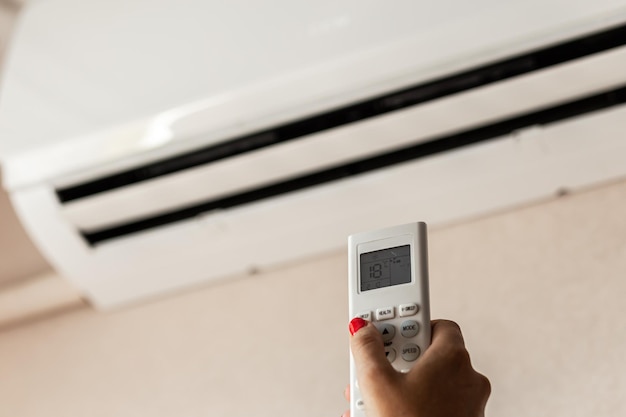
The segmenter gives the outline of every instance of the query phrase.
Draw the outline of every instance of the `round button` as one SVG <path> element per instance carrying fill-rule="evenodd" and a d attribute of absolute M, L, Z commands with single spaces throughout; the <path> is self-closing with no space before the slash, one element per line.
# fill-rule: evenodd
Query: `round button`
<path fill-rule="evenodd" d="M 395 361 L 396 357 L 396 353 L 395 349 L 391 348 L 386 348 L 385 351 L 386 356 L 389 362 L 391 363 Z"/>
<path fill-rule="evenodd" d="M 401 349 L 401 355 L 404 360 L 408 362 L 414 361 L 419 357 L 420 353 L 420 349 L 417 345 L 410 343 L 409 344 L 405 344 Z"/>
<path fill-rule="evenodd" d="M 388 342 L 390 341 L 394 338 L 395 334 L 396 331 L 394 326 L 389 324 L 382 324 L 377 327 L 380 332 L 381 332 L 383 339 L 384 342 Z"/>
<path fill-rule="evenodd" d="M 409 338 L 413 337 L 417 335 L 419 331 L 419 325 L 416 321 L 412 320 L 407 320 L 401 323 L 401 333 L 403 337 Z"/>
<path fill-rule="evenodd" d="M 362 399 L 357 399 L 355 403 L 357 409 L 360 410 L 364 410 L 365 406 L 364 407 L 364 403 Z"/>

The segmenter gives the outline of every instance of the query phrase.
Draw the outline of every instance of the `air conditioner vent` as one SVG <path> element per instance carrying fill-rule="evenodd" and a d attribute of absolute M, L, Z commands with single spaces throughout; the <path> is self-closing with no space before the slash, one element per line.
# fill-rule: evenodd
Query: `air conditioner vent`
<path fill-rule="evenodd" d="M 83 237 L 92 245 L 160 226 L 191 218 L 210 211 L 228 209 L 288 193 L 298 191 L 402 163 L 457 149 L 488 140 L 504 137 L 516 131 L 529 127 L 554 123 L 626 103 L 626 83 L 623 87 L 554 107 L 463 132 L 440 138 L 436 138 L 395 151 L 279 182 L 240 193 L 200 203 L 192 206 L 100 230 L 82 232 Z"/>
<path fill-rule="evenodd" d="M 371 118 L 491 84 L 626 45 L 626 24 L 618 27 L 548 47 L 460 73 L 447 76 L 419 85 L 412 86 L 364 101 L 288 123 L 260 132 L 256 132 L 240 137 L 225 140 L 218 144 L 93 180 L 61 188 L 56 190 L 59 200 L 64 203 L 169 174 L 304 137 L 309 135 Z"/>

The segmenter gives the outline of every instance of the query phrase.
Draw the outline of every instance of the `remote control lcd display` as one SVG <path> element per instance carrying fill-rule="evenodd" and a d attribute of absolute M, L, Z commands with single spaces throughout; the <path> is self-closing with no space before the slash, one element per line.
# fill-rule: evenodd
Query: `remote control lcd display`
<path fill-rule="evenodd" d="M 397 285 L 411 283 L 411 266 L 410 245 L 401 246 L 360 254 L 360 290 L 364 291 Z"/>

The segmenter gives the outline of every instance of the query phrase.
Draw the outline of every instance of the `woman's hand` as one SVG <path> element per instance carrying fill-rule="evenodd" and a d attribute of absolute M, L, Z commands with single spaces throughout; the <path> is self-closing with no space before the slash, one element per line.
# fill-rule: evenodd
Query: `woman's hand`
<path fill-rule="evenodd" d="M 368 417 L 484 417 L 484 409 L 491 390 L 488 379 L 473 369 L 459 326 L 455 322 L 444 320 L 436 320 L 432 322 L 432 344 L 407 374 L 399 373 L 392 367 L 385 355 L 382 337 L 374 325 L 357 317 L 350 322 L 351 340 L 351 348 L 356 367 L 357 377 Z M 349 410 L 342 416 L 349 417 Z M 349 398 L 349 388 L 345 396 Z"/>

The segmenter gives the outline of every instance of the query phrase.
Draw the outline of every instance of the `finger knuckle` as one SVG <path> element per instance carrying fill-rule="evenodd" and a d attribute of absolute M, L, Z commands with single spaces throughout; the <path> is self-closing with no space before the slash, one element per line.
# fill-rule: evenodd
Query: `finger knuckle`
<path fill-rule="evenodd" d="M 460 326 L 457 322 L 450 320 L 440 320 L 444 323 L 449 326 L 453 327 L 460 332 L 461 332 L 461 330 Z"/>
<path fill-rule="evenodd" d="M 490 380 L 484 375 L 480 374 L 478 374 L 479 385 L 484 394 L 488 397 L 491 393 L 492 389 Z"/>
<path fill-rule="evenodd" d="M 453 331 L 461 333 L 461 329 L 459 324 L 457 322 L 445 319 L 439 319 L 431 321 L 434 327 L 438 327 L 444 329 L 453 330 Z"/>
<path fill-rule="evenodd" d="M 447 352 L 447 356 L 449 361 L 459 367 L 471 366 L 470 356 L 468 351 L 462 346 L 451 346 Z"/>

